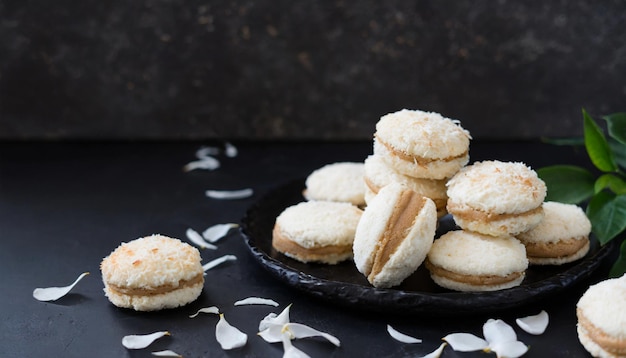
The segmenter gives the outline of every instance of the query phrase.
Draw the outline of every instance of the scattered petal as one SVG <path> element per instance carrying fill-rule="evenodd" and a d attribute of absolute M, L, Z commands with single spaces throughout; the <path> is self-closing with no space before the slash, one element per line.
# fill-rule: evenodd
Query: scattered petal
<path fill-rule="evenodd" d="M 411 344 L 416 343 L 420 343 L 423 341 L 420 339 L 418 339 L 402 333 L 393 328 L 391 325 L 387 325 L 387 330 L 391 337 L 401 342 Z"/>
<path fill-rule="evenodd" d="M 226 156 L 232 158 L 232 157 L 236 157 L 238 154 L 238 149 L 231 143 L 230 142 L 226 142 L 225 145 L 225 152 Z"/>
<path fill-rule="evenodd" d="M 283 326 L 283 332 L 289 332 L 292 338 L 293 339 L 306 338 L 311 337 L 315 337 L 319 336 L 324 338 L 339 348 L 341 342 L 335 337 L 327 333 L 319 331 L 311 327 L 298 323 L 288 323 Z"/>
<path fill-rule="evenodd" d="M 168 336 L 171 334 L 167 331 L 161 331 L 159 332 L 155 332 L 150 334 L 142 335 L 130 335 L 124 336 L 122 340 L 122 344 L 125 348 L 130 349 L 142 349 L 147 347 L 156 340 L 164 336 Z"/>
<path fill-rule="evenodd" d="M 290 319 L 289 315 L 290 311 L 291 303 L 278 315 L 271 313 L 261 320 L 259 324 L 259 331 L 258 335 L 266 341 L 266 342 L 270 343 L 281 342 L 283 333 L 282 329 L 285 324 L 289 323 Z"/>
<path fill-rule="evenodd" d="M 489 345 L 489 350 L 495 352 L 499 358 L 500 357 L 516 358 L 526 353 L 528 347 L 521 342 L 517 341 L 517 337 L 512 327 L 500 319 L 495 320 L 490 318 L 483 326 L 483 334 Z"/>
<path fill-rule="evenodd" d="M 64 296 L 84 277 L 89 274 L 89 272 L 85 272 L 78 276 L 78 277 L 71 285 L 63 287 L 35 288 L 33 292 L 33 297 L 40 301 L 54 301 Z"/>
<path fill-rule="evenodd" d="M 528 347 L 523 343 L 519 341 L 511 341 L 509 342 L 497 342 L 492 345 L 490 345 L 489 350 L 496 353 L 498 358 L 517 358 L 522 356 L 528 351 Z"/>
<path fill-rule="evenodd" d="M 240 199 L 249 197 L 253 195 L 253 190 L 250 188 L 244 188 L 246 189 L 234 190 L 206 190 L 206 196 L 215 199 Z"/>
<path fill-rule="evenodd" d="M 226 235 L 231 229 L 239 226 L 238 224 L 232 223 L 227 223 L 225 224 L 217 224 L 210 227 L 203 231 L 202 236 L 205 240 L 211 243 L 215 243 Z"/>
<path fill-rule="evenodd" d="M 244 346 L 247 342 L 247 335 L 235 327 L 229 324 L 225 319 L 223 314 L 220 314 L 220 318 L 216 326 L 215 332 L 217 341 L 221 344 L 222 349 L 227 350 L 238 348 Z"/>
<path fill-rule="evenodd" d="M 539 314 L 516 319 L 516 322 L 519 327 L 528 333 L 535 335 L 539 335 L 543 333 L 547 327 L 549 322 L 549 317 L 546 311 L 542 310 Z"/>
<path fill-rule="evenodd" d="M 198 310 L 195 314 L 189 316 L 189 318 L 193 318 L 197 317 L 200 313 L 204 313 L 219 314 L 219 310 L 218 307 L 214 306 L 209 307 L 203 308 L 202 308 Z"/>
<path fill-rule="evenodd" d="M 444 348 L 448 344 L 444 342 L 434 351 L 422 357 L 423 358 L 439 358 L 443 352 Z"/>
<path fill-rule="evenodd" d="M 207 243 L 200 234 L 196 231 L 190 228 L 189 227 L 186 231 L 186 237 L 193 243 L 201 248 L 217 249 L 217 246 Z"/>
<path fill-rule="evenodd" d="M 199 149 L 195 153 L 197 158 L 200 159 L 204 159 L 211 156 L 218 155 L 220 152 L 220 148 L 216 147 L 206 146 L 204 146 Z"/>
<path fill-rule="evenodd" d="M 182 358 L 182 355 L 170 350 L 164 350 L 162 351 L 153 352 L 150 354 L 154 356 L 165 357 L 169 357 Z"/>
<path fill-rule="evenodd" d="M 203 269 L 205 272 L 227 261 L 234 261 L 237 259 L 236 256 L 232 255 L 225 255 L 221 257 L 220 257 L 209 262 L 204 265 L 203 264 Z"/>
<path fill-rule="evenodd" d="M 187 163 L 183 168 L 184 171 L 187 172 L 198 169 L 213 170 L 220 168 L 220 162 L 216 158 L 210 157 L 205 157 L 205 158 Z"/>
<path fill-rule="evenodd" d="M 299 349 L 293 346 L 288 332 L 286 332 L 282 334 L 282 337 L 283 347 L 284 351 L 283 358 L 308 358 L 311 357 Z"/>
<path fill-rule="evenodd" d="M 466 333 L 453 333 L 444 337 L 443 340 L 451 346 L 453 350 L 463 352 L 468 352 L 482 350 L 488 348 L 489 346 L 488 342 L 483 339 L 476 336 L 472 334 Z"/>
<path fill-rule="evenodd" d="M 248 298 L 237 301 L 233 304 L 236 306 L 247 305 L 268 305 L 278 307 L 279 305 L 276 301 L 269 299 L 262 298 L 258 297 L 248 297 Z"/>

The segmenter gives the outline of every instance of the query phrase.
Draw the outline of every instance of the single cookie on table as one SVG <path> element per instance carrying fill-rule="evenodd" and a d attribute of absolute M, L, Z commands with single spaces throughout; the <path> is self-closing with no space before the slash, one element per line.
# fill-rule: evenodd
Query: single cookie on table
<path fill-rule="evenodd" d="M 390 183 L 395 182 L 402 184 L 419 194 L 429 198 L 435 203 L 437 210 L 437 217 L 442 217 L 447 213 L 446 208 L 447 198 L 446 189 L 446 180 L 421 179 L 407 176 L 396 171 L 387 164 L 381 156 L 377 155 L 370 155 L 364 160 L 364 166 L 365 202 L 369 203 L 378 192 L 383 187 Z"/>
<path fill-rule="evenodd" d="M 161 235 L 153 235 L 133 240 L 127 243 L 123 243 L 108 256 L 103 259 L 100 266 L 104 285 L 104 293 L 112 303 L 118 307 L 129 308 L 139 311 L 152 311 L 183 306 L 197 299 L 202 291 L 204 283 L 204 273 L 201 263 L 201 257 L 197 249 L 179 240 Z"/>
<path fill-rule="evenodd" d="M 589 235 L 591 231 L 591 223 L 581 208 L 575 205 L 555 202 L 543 202 L 544 218 L 539 224 L 530 230 L 516 236 L 526 247 L 527 254 L 530 264 L 539 265 L 558 265 L 578 260 L 586 255 L 590 246 Z"/>
<path fill-rule="evenodd" d="M 325 201 L 306 201 L 288 207 L 280 213 L 276 219 L 272 234 L 272 246 L 278 251 L 289 257 L 302 262 L 315 262 L 333 264 L 352 258 L 352 244 L 354 240 L 355 231 L 362 214 L 362 210 L 349 203 Z"/>
<path fill-rule="evenodd" d="M 374 141 L 373 153 L 382 156 L 389 165 L 400 173 L 413 177 L 419 178 L 441 180 L 452 176 L 469 161 L 469 144 L 471 138 L 469 132 L 461 127 L 459 121 L 446 118 L 437 113 L 403 109 L 399 111 L 382 116 L 377 123 Z"/>
<path fill-rule="evenodd" d="M 577 332 L 579 340 L 585 349 L 594 357 L 607 358 L 626 357 L 626 275 L 619 278 L 607 279 L 589 287 L 579 300 L 576 307 L 577 321 Z"/>
<path fill-rule="evenodd" d="M 364 195 L 363 182 L 364 164 L 356 162 L 339 162 L 328 164 L 312 172 L 307 178 L 305 182 L 306 187 L 302 195 L 308 200 L 347 202 L 351 203 L 357 206 L 364 206 L 365 202 Z"/>
<path fill-rule="evenodd" d="M 436 240 L 428 254 L 425 264 L 434 282 L 442 287 L 457 291 L 492 291 L 519 286 L 525 277 L 525 272 L 529 265 L 524 246 L 518 240 L 511 236 L 494 237 L 462 230 L 448 231 Z"/>
<path fill-rule="evenodd" d="M 529 230 L 540 223 L 544 215 L 542 205 L 546 195 L 546 185 L 531 168 L 519 162 L 483 161 L 465 167 L 447 182 L 448 194 L 447 210 L 453 217 L 456 224 L 463 229 L 493 236 L 510 235 L 516 235 Z"/>
<path fill-rule="evenodd" d="M 370 283 L 375 287 L 382 288 L 392 287 L 398 285 L 414 272 L 421 265 L 433 242 L 437 223 L 437 215 L 435 205 L 432 200 L 416 193 L 410 189 L 398 183 L 391 183 L 381 189 L 365 209 L 357 227 L 353 247 L 355 264 L 359 272 L 365 275 Z"/>

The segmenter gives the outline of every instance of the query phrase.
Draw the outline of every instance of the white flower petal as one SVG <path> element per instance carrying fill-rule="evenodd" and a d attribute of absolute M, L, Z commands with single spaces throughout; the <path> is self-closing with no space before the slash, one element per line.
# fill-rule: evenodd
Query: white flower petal
<path fill-rule="evenodd" d="M 418 339 L 402 333 L 393 328 L 391 325 L 387 325 L 387 330 L 391 337 L 401 342 L 411 344 L 416 343 L 420 343 L 423 341 L 420 339 Z"/>
<path fill-rule="evenodd" d="M 234 190 L 206 190 L 206 196 L 215 199 L 240 199 L 249 197 L 253 195 L 253 190 L 250 188 L 244 188 L 246 189 Z"/>
<path fill-rule="evenodd" d="M 292 338 L 299 339 L 299 338 L 318 337 L 322 337 L 326 339 L 333 344 L 338 347 L 340 346 L 340 341 L 335 337 L 329 334 L 315 329 L 306 325 L 298 323 L 288 323 L 283 326 L 283 331 L 289 332 Z"/>
<path fill-rule="evenodd" d="M 546 311 L 542 310 L 539 314 L 516 319 L 516 322 L 519 327 L 528 333 L 535 335 L 539 335 L 543 333 L 547 327 L 549 322 L 549 317 Z"/>
<path fill-rule="evenodd" d="M 149 334 L 141 335 L 130 335 L 124 336 L 122 340 L 122 344 L 125 348 L 130 349 L 141 349 L 145 348 L 158 339 L 164 336 L 168 336 L 171 334 L 167 331 L 160 331 Z"/>
<path fill-rule="evenodd" d="M 278 307 L 279 305 L 276 301 L 269 299 L 262 298 L 258 297 L 249 297 L 235 302 L 234 304 L 235 306 L 248 305 L 268 305 Z"/>
<path fill-rule="evenodd" d="M 223 314 L 220 314 L 220 318 L 216 326 L 215 334 L 217 341 L 221 344 L 222 349 L 227 350 L 238 348 L 244 346 L 247 342 L 247 335 L 235 327 L 229 324 L 225 319 Z"/>
<path fill-rule="evenodd" d="M 496 353 L 498 358 L 517 358 L 523 355 L 528 351 L 528 347 L 523 343 L 519 341 L 510 341 L 506 342 L 497 342 L 493 345 L 490 345 L 489 350 L 490 350 Z"/>
<path fill-rule="evenodd" d="M 483 326 L 483 334 L 490 347 L 501 343 L 512 342 L 517 341 L 517 337 L 512 327 L 503 321 L 499 319 L 489 319 Z"/>
<path fill-rule="evenodd" d="M 219 314 L 219 310 L 218 307 L 214 306 L 209 307 L 203 308 L 202 308 L 198 310 L 195 314 L 189 316 L 189 318 L 193 318 L 197 317 L 200 313 L 204 313 Z"/>
<path fill-rule="evenodd" d="M 164 350 L 162 351 L 153 352 L 150 354 L 154 356 L 165 357 L 169 357 L 182 358 L 182 355 L 170 350 Z"/>
<path fill-rule="evenodd" d="M 289 318 L 291 303 L 278 315 L 274 313 L 270 313 L 260 321 L 259 326 L 259 331 L 258 335 L 262 338 L 269 343 L 273 343 L 281 341 L 282 337 L 282 329 L 284 325 L 290 321 L 290 316 Z"/>
<path fill-rule="evenodd" d="M 33 297 L 40 301 L 54 301 L 64 296 L 84 277 L 89 274 L 89 272 L 85 272 L 78 276 L 78 277 L 71 285 L 63 287 L 35 288 L 33 292 Z"/>
<path fill-rule="evenodd" d="M 187 163 L 183 168 L 183 171 L 187 172 L 198 169 L 210 170 L 214 170 L 219 168 L 221 164 L 216 158 L 210 157 L 205 157 L 205 158 Z"/>
<path fill-rule="evenodd" d="M 212 226 L 208 228 L 202 232 L 202 237 L 207 241 L 211 243 L 215 243 L 226 235 L 231 229 L 239 226 L 238 224 L 232 223 L 227 223 L 223 224 L 217 224 Z"/>
<path fill-rule="evenodd" d="M 225 262 L 229 261 L 233 261 L 237 260 L 236 256 L 232 255 L 225 255 L 221 257 L 220 257 L 209 262 L 204 265 L 203 264 L 203 269 L 205 272 Z"/>
<path fill-rule="evenodd" d="M 420 358 L 439 358 L 443 352 L 444 348 L 448 344 L 444 342 L 434 351 Z"/>
<path fill-rule="evenodd" d="M 309 358 L 311 357 L 299 349 L 293 346 L 288 332 L 286 332 L 282 334 L 282 337 L 283 347 L 284 351 L 283 358 Z"/>
<path fill-rule="evenodd" d="M 446 336 L 442 339 L 445 341 L 451 346 L 453 350 L 462 352 L 466 352 L 482 350 L 488 348 L 489 345 L 487 341 L 472 334 L 466 333 L 454 333 Z"/>
<path fill-rule="evenodd" d="M 238 150 L 233 144 L 229 142 L 225 142 L 225 153 L 227 157 L 236 157 L 238 154 Z"/>
<path fill-rule="evenodd" d="M 199 149 L 195 153 L 197 158 L 200 159 L 204 159 L 211 156 L 218 155 L 220 152 L 220 148 L 216 147 L 208 146 L 204 146 Z"/>
<path fill-rule="evenodd" d="M 186 236 L 191 242 L 200 247 L 200 248 L 217 249 L 217 246 L 207 243 L 200 234 L 196 231 L 190 228 L 189 227 L 186 231 Z"/>

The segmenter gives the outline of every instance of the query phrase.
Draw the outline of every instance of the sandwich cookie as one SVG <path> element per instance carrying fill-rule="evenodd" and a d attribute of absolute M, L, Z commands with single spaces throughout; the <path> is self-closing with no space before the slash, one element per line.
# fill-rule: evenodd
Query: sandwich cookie
<path fill-rule="evenodd" d="M 400 173 L 413 177 L 419 178 L 441 180 L 452 176 L 469 161 L 469 148 L 470 136 L 469 132 L 461 127 L 459 121 L 446 118 L 437 113 L 403 109 L 403 110 L 382 116 L 376 125 L 373 153 L 382 156 L 389 165 Z"/>
<path fill-rule="evenodd" d="M 391 183 L 381 189 L 365 209 L 357 227 L 353 247 L 354 261 L 358 271 L 365 275 L 370 283 L 375 287 L 386 288 L 398 285 L 415 271 L 423 262 L 433 242 L 437 223 L 437 215 L 435 205 L 432 200 L 416 193 L 412 190 L 398 183 Z"/>
<path fill-rule="evenodd" d="M 134 240 L 127 243 L 123 243 L 108 256 L 103 259 L 100 265 L 104 287 L 105 294 L 112 303 L 118 307 L 129 308 L 139 311 L 151 311 L 177 307 L 185 305 L 197 299 L 203 289 L 204 281 L 203 270 L 199 251 L 193 247 L 176 239 L 160 235 L 153 235 Z"/>
<path fill-rule="evenodd" d="M 396 171 L 388 165 L 386 163 L 380 155 L 370 155 L 364 160 L 364 166 L 365 202 L 369 203 L 381 188 L 392 182 L 400 183 L 421 195 L 430 198 L 435 203 L 437 211 L 437 216 L 441 218 L 447 213 L 446 208 L 447 198 L 445 180 L 421 179 L 407 176 Z"/>
<path fill-rule="evenodd" d="M 539 224 L 529 231 L 517 235 L 518 239 L 525 245 L 527 254 L 530 264 L 539 265 L 558 265 L 578 260 L 587 254 L 590 246 L 589 235 L 591 231 L 591 223 L 581 208 L 575 205 L 555 202 L 543 202 L 544 218 Z"/>
<path fill-rule="evenodd" d="M 578 323 L 577 332 L 579 340 L 586 350 L 594 357 L 607 358 L 626 357 L 626 274 L 620 278 L 609 279 L 590 286 L 577 303 L 576 310 Z"/>
<path fill-rule="evenodd" d="M 276 219 L 272 234 L 272 246 L 278 251 L 289 257 L 302 262 L 317 262 L 329 264 L 334 264 L 352 258 L 352 244 L 354 240 L 355 231 L 363 211 L 349 203 L 322 201 L 306 201 L 286 208 Z"/>
<path fill-rule="evenodd" d="M 495 237 L 459 230 L 448 232 L 435 240 L 426 260 L 425 265 L 435 283 L 442 287 L 457 291 L 493 291 L 518 286 L 523 281 L 528 264 L 524 245 L 512 236 Z"/>
<path fill-rule="evenodd" d="M 464 168 L 447 182 L 448 194 L 447 210 L 453 217 L 457 225 L 466 230 L 494 236 L 509 235 L 515 235 L 529 230 L 538 224 L 544 218 L 542 204 L 546 194 L 546 184 L 538 177 L 536 172 L 522 163 L 516 162 L 484 161 L 475 163 Z"/>
<path fill-rule="evenodd" d="M 363 182 L 364 164 L 355 162 L 339 162 L 326 165 L 312 172 L 307 178 L 305 182 L 306 187 L 302 195 L 308 200 L 348 202 L 361 207 L 365 205 Z"/>

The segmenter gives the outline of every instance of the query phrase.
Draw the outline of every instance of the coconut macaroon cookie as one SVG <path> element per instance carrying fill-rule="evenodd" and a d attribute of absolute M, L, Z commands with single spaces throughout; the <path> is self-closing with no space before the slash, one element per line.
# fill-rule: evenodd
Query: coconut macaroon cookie
<path fill-rule="evenodd" d="M 361 217 L 362 210 L 349 203 L 322 201 L 306 201 L 286 208 L 276 219 L 272 234 L 272 246 L 278 251 L 289 257 L 302 262 L 316 262 L 334 264 L 352 258 L 352 245 L 357 225 Z"/>
<path fill-rule="evenodd" d="M 626 274 L 620 278 L 609 279 L 590 286 L 577 303 L 576 312 L 578 321 L 577 332 L 579 340 L 586 350 L 595 357 L 607 358 L 612 357 L 626 357 Z"/>
<path fill-rule="evenodd" d="M 441 180 L 452 176 L 469 161 L 469 149 L 470 137 L 469 132 L 460 126 L 459 121 L 446 118 L 437 113 L 403 109 L 399 111 L 382 116 L 377 123 L 374 141 L 374 154 L 381 155 L 388 164 L 400 173 L 417 178 L 434 179 Z"/>
<path fill-rule="evenodd" d="M 465 167 L 447 182 L 448 194 L 447 210 L 453 217 L 457 225 L 466 230 L 494 236 L 507 235 L 515 235 L 529 230 L 538 224 L 544 218 L 542 204 L 546 194 L 546 184 L 538 177 L 536 172 L 523 163 L 517 162 L 483 161 Z"/>
<path fill-rule="evenodd" d="M 528 264 L 525 248 L 518 240 L 511 236 L 494 237 L 460 230 L 448 232 L 435 240 L 426 260 L 425 265 L 435 283 L 442 287 L 458 291 L 493 291 L 518 286 L 523 281 Z"/>
<path fill-rule="evenodd" d="M 348 202 L 360 207 L 365 204 L 363 182 L 364 164 L 355 162 L 339 162 L 328 164 L 312 172 L 307 178 L 305 182 L 306 188 L 302 195 L 308 200 L 334 201 L 341 202 Z"/>
<path fill-rule="evenodd" d="M 104 287 L 105 294 L 112 303 L 118 307 L 131 308 L 138 311 L 151 311 L 182 306 L 196 300 L 202 291 L 204 283 L 204 273 L 201 263 L 201 257 L 197 249 L 176 239 L 161 235 L 153 235 L 134 240 L 127 243 L 123 243 L 108 256 L 103 259 L 100 265 Z"/>
<path fill-rule="evenodd" d="M 370 283 L 375 287 L 384 288 L 398 285 L 414 272 L 423 262 L 433 242 L 437 223 L 437 217 L 435 205 L 431 199 L 425 197 L 398 183 L 391 183 L 381 189 L 365 209 L 362 217 L 357 227 L 353 247 L 354 261 L 359 272 L 365 275 Z"/>
<path fill-rule="evenodd" d="M 364 171 L 365 199 L 366 203 L 370 202 L 380 189 L 390 183 L 394 182 L 402 184 L 421 195 L 430 198 L 435 203 L 437 210 L 437 216 L 442 217 L 447 213 L 446 208 L 447 198 L 445 180 L 436 180 L 415 178 L 399 173 L 389 166 L 380 155 L 369 155 L 364 162 Z"/>
<path fill-rule="evenodd" d="M 543 202 L 544 218 L 539 224 L 529 231 L 517 235 L 517 237 L 526 247 L 527 254 L 530 264 L 543 265 L 559 265 L 577 260 L 586 255 L 590 248 L 589 236 L 591 229 L 591 223 L 581 208 L 575 205 L 555 202 Z"/>

